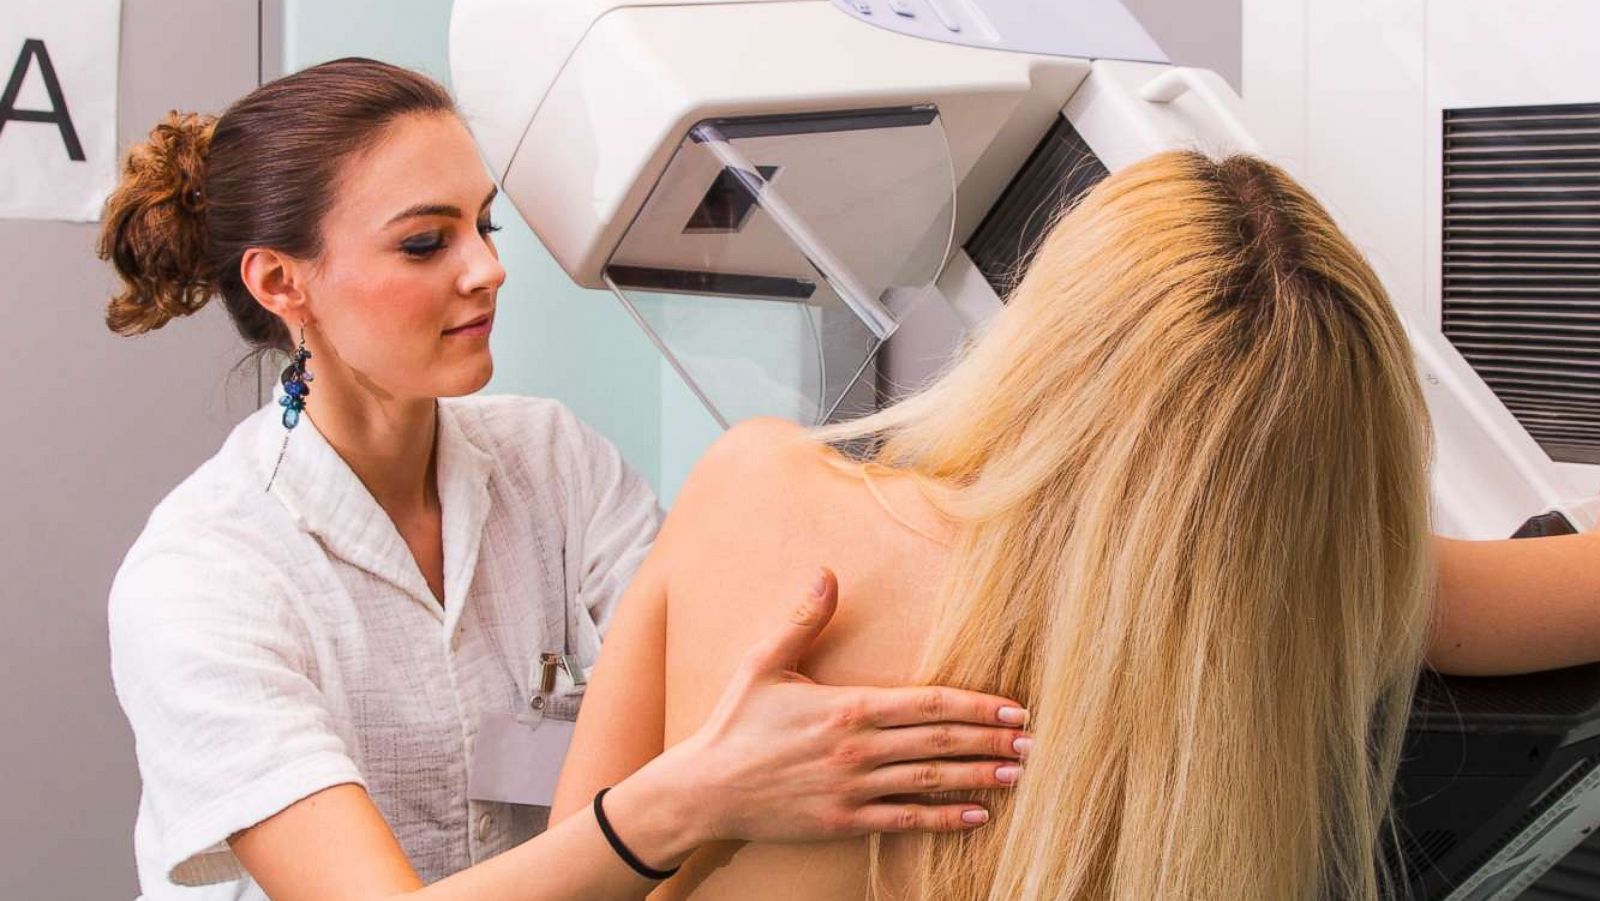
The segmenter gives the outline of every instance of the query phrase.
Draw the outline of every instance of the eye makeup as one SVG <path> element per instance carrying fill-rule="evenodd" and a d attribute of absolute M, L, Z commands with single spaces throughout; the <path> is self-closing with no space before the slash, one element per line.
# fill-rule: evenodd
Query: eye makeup
<path fill-rule="evenodd" d="M 415 259 L 425 259 L 450 245 L 444 240 L 444 231 L 436 231 L 422 235 L 410 237 L 401 243 L 400 248 L 402 253 Z M 478 224 L 477 230 L 485 238 L 503 228 L 489 220 Z"/>

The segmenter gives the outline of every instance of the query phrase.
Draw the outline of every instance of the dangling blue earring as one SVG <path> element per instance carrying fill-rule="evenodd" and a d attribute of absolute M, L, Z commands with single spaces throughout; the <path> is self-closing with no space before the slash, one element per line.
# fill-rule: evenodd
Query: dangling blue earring
<path fill-rule="evenodd" d="M 307 370 L 305 364 L 312 356 L 305 346 L 303 321 L 300 328 L 299 346 L 293 353 L 289 364 L 282 372 L 280 378 L 285 393 L 278 401 L 283 408 L 282 423 L 286 430 L 283 444 L 272 474 L 266 487 L 269 492 L 281 465 L 291 432 L 297 425 L 310 392 L 308 383 L 314 380 L 313 374 Z"/>
<path fill-rule="evenodd" d="M 280 400 L 280 404 L 285 407 L 282 420 L 285 428 L 292 430 L 297 425 L 310 391 L 307 383 L 314 380 L 313 374 L 306 369 L 305 364 L 313 355 L 305 348 L 303 323 L 301 327 L 299 346 L 292 356 L 291 361 L 281 374 L 281 382 L 286 393 Z"/>

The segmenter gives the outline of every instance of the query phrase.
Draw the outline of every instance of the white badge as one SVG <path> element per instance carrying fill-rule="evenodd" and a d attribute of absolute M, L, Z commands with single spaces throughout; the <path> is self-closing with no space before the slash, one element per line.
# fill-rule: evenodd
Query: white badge
<path fill-rule="evenodd" d="M 503 713 L 485 713 L 480 720 L 469 770 L 468 797 L 473 800 L 544 806 L 551 806 L 560 771 L 572 738 L 575 722 L 555 715 L 519 717 Z"/>
<path fill-rule="evenodd" d="M 523 714 L 485 713 L 481 716 L 469 768 L 468 799 L 550 807 L 561 769 L 570 744 L 583 696 L 581 672 L 573 656 L 547 652 L 540 654 L 536 693 Z M 565 680 L 559 678 L 563 671 L 569 674 Z"/>

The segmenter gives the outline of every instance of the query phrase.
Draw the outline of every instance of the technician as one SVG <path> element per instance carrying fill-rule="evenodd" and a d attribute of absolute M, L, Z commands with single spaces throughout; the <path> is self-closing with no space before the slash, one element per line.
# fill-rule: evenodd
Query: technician
<path fill-rule="evenodd" d="M 220 296 L 241 336 L 254 348 L 289 353 L 277 400 L 240 422 L 218 452 L 160 502 L 120 568 L 109 601 L 112 671 L 119 699 L 133 727 L 143 788 L 134 837 L 144 898 L 334 898 L 541 899 L 642 897 L 697 845 L 714 840 L 806 841 L 873 831 L 974 829 L 987 818 L 981 804 L 906 802 L 933 777 L 941 788 L 1001 788 L 1016 778 L 1025 713 L 1007 700 L 942 688 L 853 689 L 816 686 L 794 673 L 801 655 L 832 614 L 838 588 L 830 574 L 796 573 L 815 585 L 784 632 L 753 652 L 707 726 L 595 800 L 590 812 L 544 832 L 547 800 L 601 635 L 658 530 L 657 501 L 613 446 L 552 400 L 474 396 L 493 372 L 489 344 L 503 272 L 487 217 L 496 190 L 447 91 L 421 74 L 354 57 L 320 65 L 259 86 L 217 118 L 173 112 L 130 152 L 105 212 L 100 249 L 124 282 L 108 309 L 108 326 L 124 336 L 152 331 Z"/>

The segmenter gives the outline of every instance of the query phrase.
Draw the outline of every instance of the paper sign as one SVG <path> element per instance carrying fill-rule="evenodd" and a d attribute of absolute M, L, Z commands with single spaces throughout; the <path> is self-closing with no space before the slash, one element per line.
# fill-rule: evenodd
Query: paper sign
<path fill-rule="evenodd" d="M 47 219 L 85 222 L 99 220 L 105 199 L 115 184 L 117 163 L 116 109 L 121 0 L 6 0 L 0 7 L 0 219 Z"/>

